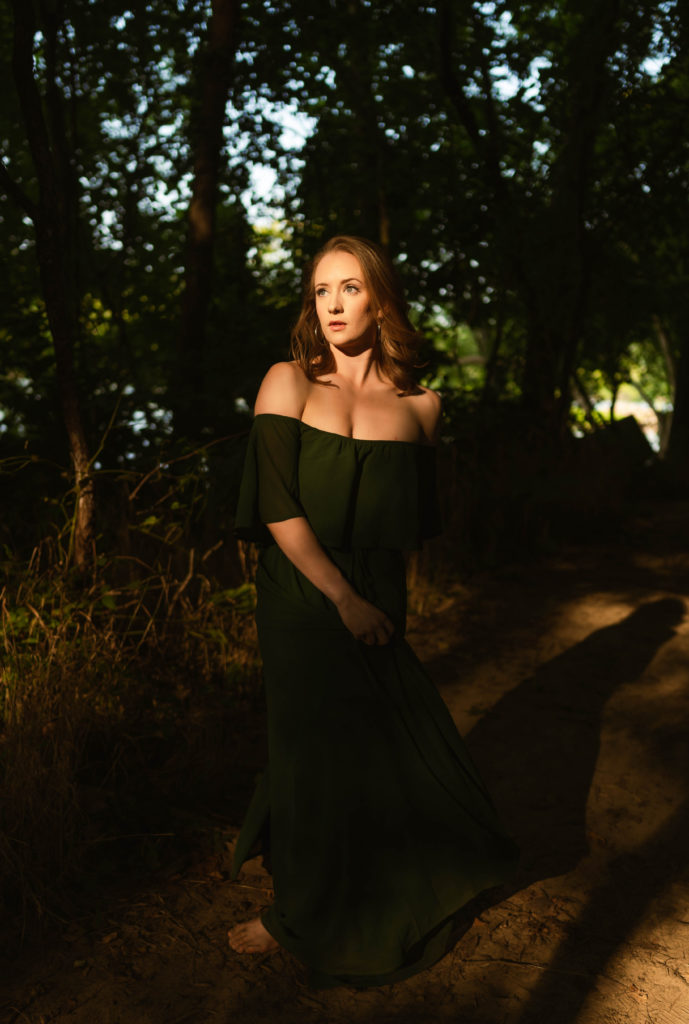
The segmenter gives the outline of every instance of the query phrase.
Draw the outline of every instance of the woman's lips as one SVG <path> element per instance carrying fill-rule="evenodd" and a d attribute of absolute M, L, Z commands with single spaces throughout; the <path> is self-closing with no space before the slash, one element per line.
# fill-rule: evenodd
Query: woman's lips
<path fill-rule="evenodd" d="M 334 331 L 338 331 L 344 329 L 347 325 L 343 322 L 338 321 L 334 321 L 329 323 L 329 329 Z"/>

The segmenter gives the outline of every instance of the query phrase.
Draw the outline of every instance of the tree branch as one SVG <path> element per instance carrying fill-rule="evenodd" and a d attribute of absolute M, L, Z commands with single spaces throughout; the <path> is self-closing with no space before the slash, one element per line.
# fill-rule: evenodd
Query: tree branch
<path fill-rule="evenodd" d="M 641 384 L 635 381 L 630 378 L 626 378 L 623 382 L 633 387 L 642 399 L 656 415 L 658 415 L 653 398 L 643 387 Z"/>

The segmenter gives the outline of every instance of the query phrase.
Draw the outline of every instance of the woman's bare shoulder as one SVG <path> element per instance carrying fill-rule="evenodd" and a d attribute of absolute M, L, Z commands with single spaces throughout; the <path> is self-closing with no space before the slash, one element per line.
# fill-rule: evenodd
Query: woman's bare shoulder
<path fill-rule="evenodd" d="M 270 367 L 260 386 L 254 409 L 255 415 L 267 413 L 301 418 L 309 388 L 310 383 L 299 365 L 293 361 L 277 363 Z"/>
<path fill-rule="evenodd" d="M 413 396 L 415 413 L 424 436 L 428 443 L 435 444 L 438 439 L 442 406 L 441 398 L 438 393 L 426 387 L 419 386 L 418 392 Z"/>

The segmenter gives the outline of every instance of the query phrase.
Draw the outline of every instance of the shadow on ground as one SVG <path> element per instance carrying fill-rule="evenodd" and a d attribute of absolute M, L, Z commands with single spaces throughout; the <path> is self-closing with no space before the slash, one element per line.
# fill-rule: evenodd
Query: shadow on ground
<path fill-rule="evenodd" d="M 493 900 L 501 900 L 539 881 L 570 873 L 590 851 L 585 811 L 599 752 L 603 709 L 618 688 L 636 682 L 685 617 L 685 605 L 678 599 L 671 597 L 646 602 L 619 623 L 601 629 L 543 665 L 529 678 L 505 695 L 475 726 L 466 738 L 506 822 L 523 850 L 521 872 L 512 887 L 494 894 Z M 689 756 L 675 766 L 677 807 L 654 836 L 634 850 L 612 858 L 602 879 L 595 886 L 582 913 L 572 922 L 569 932 L 524 1007 L 518 1024 L 573 1024 L 597 979 L 655 900 L 670 884 L 689 875 Z M 656 731 L 646 738 L 654 757 L 660 758 L 678 743 L 677 722 L 668 725 L 667 737 Z M 480 1015 L 480 1021 L 503 1021 L 499 1009 L 496 1016 Z"/>

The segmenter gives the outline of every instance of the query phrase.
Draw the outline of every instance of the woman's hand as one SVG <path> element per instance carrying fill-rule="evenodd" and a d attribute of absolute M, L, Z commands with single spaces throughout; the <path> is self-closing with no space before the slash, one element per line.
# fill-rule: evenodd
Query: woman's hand
<path fill-rule="evenodd" d="M 359 640 L 370 645 L 383 645 L 389 642 L 394 632 L 393 624 L 386 614 L 374 605 L 359 595 L 324 551 L 306 518 L 301 516 L 284 521 L 267 524 L 268 528 L 282 551 L 297 569 L 305 575 L 335 606 L 345 627 Z"/>
<path fill-rule="evenodd" d="M 392 638 L 394 631 L 393 623 L 385 613 L 374 605 L 353 591 L 350 591 L 336 602 L 336 607 L 345 626 L 357 639 L 369 645 L 383 645 L 388 643 Z"/>

